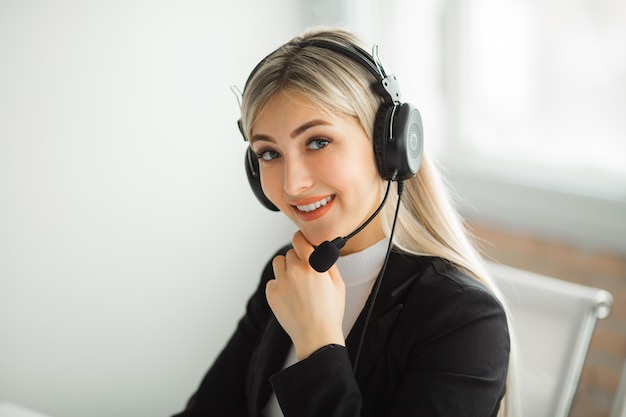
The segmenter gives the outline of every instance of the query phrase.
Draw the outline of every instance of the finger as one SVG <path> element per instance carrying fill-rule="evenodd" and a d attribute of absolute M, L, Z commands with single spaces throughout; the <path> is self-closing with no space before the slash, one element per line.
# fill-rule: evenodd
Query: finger
<path fill-rule="evenodd" d="M 274 273 L 276 279 L 277 278 L 282 275 L 286 269 L 286 260 L 285 256 L 279 255 L 278 255 L 272 259 L 272 264 L 273 269 Z"/>
<path fill-rule="evenodd" d="M 267 297 L 269 296 L 277 284 L 276 280 L 275 279 L 271 279 L 266 282 L 265 292 Z"/>
<path fill-rule="evenodd" d="M 289 249 L 285 255 L 285 267 L 286 269 L 295 264 L 301 261 L 296 251 L 292 248 L 293 249 Z"/>
<path fill-rule="evenodd" d="M 335 285 L 339 284 L 343 285 L 344 283 L 338 268 L 336 264 L 335 264 L 328 270 L 329 276 L 330 274 L 331 279 Z"/>
<path fill-rule="evenodd" d="M 298 230 L 294 235 L 292 241 L 293 248 L 297 255 L 299 259 L 308 261 L 309 256 L 310 256 L 314 249 L 313 245 L 310 244 L 301 231 Z"/>

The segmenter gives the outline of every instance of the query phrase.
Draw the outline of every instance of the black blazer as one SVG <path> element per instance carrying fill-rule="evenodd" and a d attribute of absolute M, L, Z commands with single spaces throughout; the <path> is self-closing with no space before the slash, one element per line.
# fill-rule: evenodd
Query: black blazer
<path fill-rule="evenodd" d="M 248 302 L 246 312 L 230 340 L 208 371 L 184 410 L 174 417 L 260 417 L 273 389 L 276 394 L 285 417 L 366 417 L 496 416 L 505 388 L 510 344 L 505 314 L 501 304 L 484 286 L 441 259 L 400 254 L 394 251 L 390 256 L 365 339 L 355 375 L 352 364 L 365 319 L 365 307 L 347 338 L 346 347 L 329 345 L 285 370 L 281 370 L 292 342 L 273 316 L 265 297 L 265 283 L 273 277 L 271 262 L 266 265 L 259 286 Z"/>

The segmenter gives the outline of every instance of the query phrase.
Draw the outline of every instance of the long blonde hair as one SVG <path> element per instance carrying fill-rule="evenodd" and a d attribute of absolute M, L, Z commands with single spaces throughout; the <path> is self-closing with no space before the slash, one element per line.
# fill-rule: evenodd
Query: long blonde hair
<path fill-rule="evenodd" d="M 252 126 L 261 114 L 266 103 L 279 92 L 292 93 L 306 98 L 313 103 L 318 103 L 321 111 L 344 114 L 356 118 L 372 140 L 376 113 L 383 100 L 372 92 L 373 75 L 360 64 L 338 53 L 317 47 L 301 47 L 304 40 L 322 40 L 328 42 L 346 42 L 363 47 L 359 39 L 350 32 L 343 29 L 317 28 L 291 40 L 263 59 L 253 71 L 245 86 L 242 99 L 242 125 L 244 133 L 249 137 Z M 440 257 L 461 269 L 490 289 L 501 301 L 508 313 L 505 300 L 487 272 L 483 261 L 463 220 L 455 209 L 450 192 L 435 162 L 425 149 L 420 169 L 415 177 L 406 181 L 393 243 L 396 248 L 407 253 Z M 515 378 L 515 339 L 510 322 L 509 331 L 511 335 L 511 353 L 507 378 L 507 392 L 499 411 L 499 416 L 516 417 L 518 406 Z M 396 204 L 389 201 L 382 212 L 384 229 L 389 236 Z"/>

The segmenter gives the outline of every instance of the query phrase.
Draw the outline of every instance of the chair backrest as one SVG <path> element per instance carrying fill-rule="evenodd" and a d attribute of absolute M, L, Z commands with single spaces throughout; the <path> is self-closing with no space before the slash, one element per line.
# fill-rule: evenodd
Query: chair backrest
<path fill-rule="evenodd" d="M 519 350 L 520 385 L 523 417 L 566 417 L 569 413 L 578 384 L 592 334 L 597 320 L 605 317 L 609 314 L 612 304 L 612 295 L 606 291 L 494 263 L 488 263 L 490 272 L 509 304 L 512 317 L 512 325 L 517 335 Z"/>
<path fill-rule="evenodd" d="M 611 417 L 626 417 L 626 361 L 623 367 L 620 383 L 619 383 L 612 408 Z"/>

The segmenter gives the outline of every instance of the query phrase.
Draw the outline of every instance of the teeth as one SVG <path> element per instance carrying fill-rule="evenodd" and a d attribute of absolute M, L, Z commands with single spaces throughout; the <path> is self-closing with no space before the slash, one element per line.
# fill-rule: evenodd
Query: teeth
<path fill-rule="evenodd" d="M 296 206 L 299 211 L 305 212 L 309 212 L 317 209 L 325 205 L 332 200 L 332 196 L 329 196 L 329 197 L 308 205 L 300 205 Z"/>

